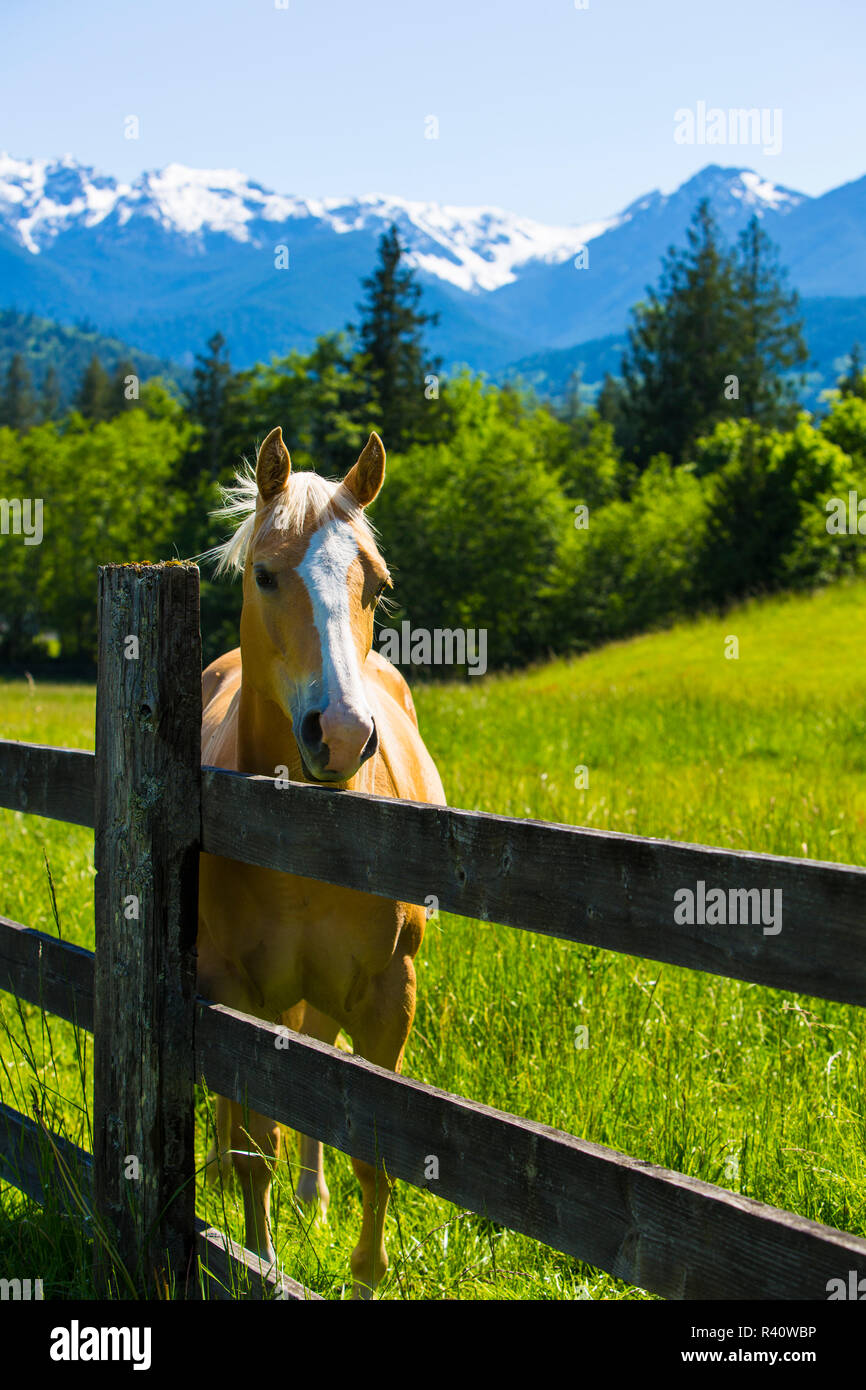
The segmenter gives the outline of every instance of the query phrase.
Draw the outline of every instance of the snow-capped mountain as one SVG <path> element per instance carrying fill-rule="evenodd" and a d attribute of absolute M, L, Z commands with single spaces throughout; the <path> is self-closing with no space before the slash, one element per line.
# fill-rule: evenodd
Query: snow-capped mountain
<path fill-rule="evenodd" d="M 574 255 L 583 245 L 616 223 L 615 217 L 578 227 L 553 227 L 491 207 L 451 207 L 376 194 L 353 198 L 309 199 L 271 192 L 236 170 L 196 170 L 176 163 L 126 184 L 98 174 L 68 156 L 58 161 L 18 160 L 0 153 L 0 225 L 36 256 L 73 230 L 100 226 L 122 228 L 134 220 L 151 222 L 167 233 L 186 238 L 201 251 L 207 235 L 220 235 L 261 250 L 273 245 L 274 229 L 315 220 L 338 235 L 381 230 L 395 223 L 410 249 L 410 259 L 418 269 L 467 291 L 493 290 L 515 280 L 515 270 L 529 261 L 556 263 Z"/>
<path fill-rule="evenodd" d="M 444 206 L 382 195 L 313 199 L 266 189 L 237 170 L 197 170 L 174 164 L 124 184 L 68 157 L 55 161 L 17 159 L 4 154 L 0 159 L 0 303 L 67 322 L 83 316 L 107 332 L 158 355 L 188 361 L 217 328 L 225 333 L 237 366 L 310 344 L 318 334 L 340 328 L 355 316 L 361 280 L 374 266 L 378 236 L 394 222 L 425 289 L 424 307 L 441 315 L 431 343 L 444 359 L 495 371 L 510 360 L 622 331 L 631 306 L 657 278 L 660 258 L 671 244 L 681 244 L 698 200 L 708 197 L 723 233 L 732 239 L 754 213 L 761 217 L 801 293 L 839 296 L 866 295 L 866 178 L 815 199 L 774 183 L 747 169 L 709 166 L 671 193 L 650 192 L 617 214 L 575 227 L 553 227 L 496 208 Z M 279 269 L 276 248 L 288 251 Z"/>

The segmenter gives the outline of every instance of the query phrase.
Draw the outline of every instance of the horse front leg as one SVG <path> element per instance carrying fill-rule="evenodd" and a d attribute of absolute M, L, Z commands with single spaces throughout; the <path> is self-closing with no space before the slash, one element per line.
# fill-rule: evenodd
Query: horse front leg
<path fill-rule="evenodd" d="M 238 1102 L 231 1102 L 231 1146 L 234 1168 L 241 1184 L 244 1206 L 246 1247 L 268 1264 L 274 1264 L 275 1257 L 271 1236 L 270 1213 L 270 1194 L 273 1166 L 279 1155 L 280 1141 L 280 1128 L 278 1123 L 253 1111 L 246 1111 Z"/>
<path fill-rule="evenodd" d="M 245 1220 L 245 1246 L 269 1265 L 275 1261 L 270 1231 L 270 1191 L 273 1167 L 280 1150 L 280 1128 L 277 1122 L 252 1110 L 248 1111 L 237 1101 L 217 1096 L 217 1138 L 207 1158 L 206 1175 L 210 1183 L 226 1177 L 232 1166 L 241 1183 Z M 248 991 L 243 988 L 237 973 L 208 951 L 207 936 L 199 926 L 198 992 L 207 998 L 215 999 L 241 1012 L 261 1016 Z"/>
<path fill-rule="evenodd" d="M 310 1216 L 314 1216 L 322 1223 L 326 1223 L 330 1195 L 324 1172 L 323 1145 L 320 1140 L 298 1132 L 300 1159 L 300 1172 L 295 1191 L 297 1199 L 307 1209 Z M 341 1024 L 304 1001 L 282 1015 L 282 1021 L 285 1026 L 333 1046 L 336 1042 Z"/>
<path fill-rule="evenodd" d="M 414 1017 L 415 997 L 415 973 L 411 956 L 396 957 L 388 970 L 379 977 L 363 1019 L 352 1030 L 354 1052 L 375 1064 L 400 1072 L 404 1050 Z M 390 1265 L 384 1241 L 384 1229 L 388 1205 L 395 1183 L 388 1177 L 384 1168 L 353 1157 L 352 1164 L 362 1192 L 362 1226 L 358 1241 L 351 1257 L 354 1299 L 370 1299 Z"/>

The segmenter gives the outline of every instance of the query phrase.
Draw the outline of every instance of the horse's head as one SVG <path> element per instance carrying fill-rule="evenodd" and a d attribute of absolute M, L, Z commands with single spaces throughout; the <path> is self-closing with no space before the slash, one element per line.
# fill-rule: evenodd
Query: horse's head
<path fill-rule="evenodd" d="M 385 476 L 385 450 L 374 432 L 342 483 L 331 482 L 311 472 L 292 472 L 290 457 L 278 426 L 266 438 L 257 455 L 255 511 L 244 557 L 244 598 L 241 623 L 241 642 L 244 682 L 251 682 L 260 696 L 275 703 L 290 720 L 306 774 L 321 782 L 342 782 L 351 778 L 378 747 L 378 735 L 361 672 L 372 645 L 375 607 L 391 579 L 363 510 L 376 497 Z"/>

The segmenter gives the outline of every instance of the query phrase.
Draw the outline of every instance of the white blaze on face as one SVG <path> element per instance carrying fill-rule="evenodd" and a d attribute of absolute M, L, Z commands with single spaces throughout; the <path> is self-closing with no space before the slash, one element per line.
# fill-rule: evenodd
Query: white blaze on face
<path fill-rule="evenodd" d="M 361 681 L 351 623 L 347 572 L 359 554 L 359 547 L 352 528 L 347 522 L 335 519 L 328 522 L 311 536 L 303 559 L 296 570 L 305 584 L 311 603 L 322 655 L 322 681 L 325 706 L 338 705 L 360 718 L 372 719 L 371 713 Z"/>

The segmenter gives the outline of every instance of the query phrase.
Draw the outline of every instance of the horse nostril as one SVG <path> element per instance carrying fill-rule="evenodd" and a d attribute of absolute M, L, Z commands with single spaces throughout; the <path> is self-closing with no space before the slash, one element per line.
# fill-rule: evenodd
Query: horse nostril
<path fill-rule="evenodd" d="M 374 720 L 372 732 L 362 752 L 361 757 L 362 762 L 368 759 L 377 751 L 378 745 L 378 735 L 376 725 Z"/>
<path fill-rule="evenodd" d="M 318 750 L 322 743 L 322 731 L 320 719 L 320 711 L 308 711 L 303 717 L 300 728 L 300 733 L 302 741 L 311 751 Z"/>

